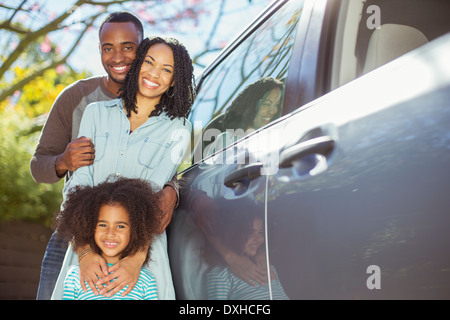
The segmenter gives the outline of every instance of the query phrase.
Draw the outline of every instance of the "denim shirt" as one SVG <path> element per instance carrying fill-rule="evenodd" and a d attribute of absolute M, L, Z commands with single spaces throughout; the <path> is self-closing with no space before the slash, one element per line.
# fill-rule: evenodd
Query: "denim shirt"
<path fill-rule="evenodd" d="M 173 177 L 189 145 L 192 126 L 188 120 L 183 118 L 176 118 L 172 120 L 164 112 L 158 116 L 152 116 L 143 124 L 130 134 L 130 123 L 126 115 L 121 99 L 97 102 L 88 105 L 83 115 L 80 126 L 79 135 L 91 138 L 95 148 L 95 159 L 92 165 L 82 167 L 76 170 L 64 187 L 64 194 L 72 187 L 78 185 L 96 185 L 104 181 L 111 175 L 145 179 L 153 184 L 157 192 L 162 189 L 163 185 Z"/>

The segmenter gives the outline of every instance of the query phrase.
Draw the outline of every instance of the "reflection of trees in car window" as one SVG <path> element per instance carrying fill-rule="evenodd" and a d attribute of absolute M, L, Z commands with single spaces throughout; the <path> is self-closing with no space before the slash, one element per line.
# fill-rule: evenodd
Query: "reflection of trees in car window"
<path fill-rule="evenodd" d="M 286 79 L 290 55 L 292 50 L 296 27 L 302 10 L 298 10 L 298 3 L 286 3 L 286 4 L 252 33 L 214 69 L 199 83 L 200 90 L 190 116 L 192 123 L 201 123 L 202 128 L 212 119 L 226 111 L 244 88 L 262 78 Z"/>

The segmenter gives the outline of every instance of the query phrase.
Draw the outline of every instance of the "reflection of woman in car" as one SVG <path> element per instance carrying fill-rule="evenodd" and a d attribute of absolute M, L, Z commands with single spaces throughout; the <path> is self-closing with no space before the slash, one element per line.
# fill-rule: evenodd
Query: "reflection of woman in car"
<path fill-rule="evenodd" d="M 220 222 L 216 231 L 224 244 L 226 245 L 237 254 L 246 256 L 255 262 L 259 259 L 265 260 L 264 239 L 264 221 L 256 211 L 242 206 L 243 210 L 235 210 L 232 212 L 222 212 L 219 218 Z M 251 285 L 233 273 L 225 262 L 220 254 L 212 249 L 207 256 L 207 260 L 213 265 L 212 269 L 207 273 L 207 285 L 208 299 L 221 300 L 266 300 L 270 298 L 269 293 L 269 283 Z M 270 266 L 271 271 L 268 275 L 271 281 L 272 299 L 279 300 L 284 300 L 289 299 L 284 291 L 273 266 Z"/>
<path fill-rule="evenodd" d="M 204 154 L 210 154 L 217 150 L 226 146 L 247 134 L 265 125 L 279 117 L 281 113 L 281 102 L 284 88 L 282 80 L 271 78 L 262 78 L 248 86 L 234 99 L 227 111 L 213 119 L 205 128 L 203 136 L 205 141 L 210 139 L 205 137 L 217 136 L 214 143 L 208 147 Z"/>
<path fill-rule="evenodd" d="M 223 119 L 223 132 L 227 129 L 243 129 L 244 131 L 257 129 L 265 125 L 280 116 L 281 110 L 281 100 L 283 89 L 283 81 L 272 78 L 262 78 L 246 87 L 233 101 L 227 110 Z"/>

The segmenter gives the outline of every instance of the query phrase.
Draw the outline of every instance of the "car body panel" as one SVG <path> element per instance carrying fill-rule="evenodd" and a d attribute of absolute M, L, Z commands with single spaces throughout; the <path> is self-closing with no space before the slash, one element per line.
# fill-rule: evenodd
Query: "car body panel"
<path fill-rule="evenodd" d="M 340 9 L 334 2 L 305 0 L 297 29 L 287 78 L 282 117 L 230 144 L 223 150 L 202 158 L 180 174 L 181 202 L 168 229 L 169 254 L 177 299 L 450 299 L 450 256 L 446 252 L 450 244 L 450 198 L 447 194 L 450 189 L 450 65 L 446 58 L 450 49 L 450 34 L 442 36 L 324 95 L 330 84 L 330 71 L 321 64 L 333 53 L 328 43 L 325 54 L 323 37 L 327 37 L 327 29 L 336 25 L 336 21 L 326 21 Z M 246 284 L 237 274 L 246 274 L 227 249 L 250 238 L 241 235 L 252 226 L 254 219 L 262 221 L 263 242 L 252 259 L 272 271 L 264 275 L 267 283 L 262 286 Z M 249 27 L 202 76 L 208 77 L 215 67 L 225 60 L 234 46 L 239 46 L 253 27 Z M 272 14 L 287 2 L 283 1 L 269 7 Z M 267 13 L 254 21 L 258 26 L 267 20 Z M 233 285 L 236 289 L 232 293 L 228 292 Z"/>

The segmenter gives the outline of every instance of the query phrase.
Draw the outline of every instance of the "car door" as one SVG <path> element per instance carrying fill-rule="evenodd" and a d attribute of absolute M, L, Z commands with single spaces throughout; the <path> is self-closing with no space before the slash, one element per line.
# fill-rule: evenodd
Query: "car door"
<path fill-rule="evenodd" d="M 293 299 L 447 299 L 450 295 L 450 256 L 447 252 L 450 245 L 450 199 L 447 194 L 450 189 L 450 65 L 445 57 L 450 47 L 450 34 L 431 42 L 372 72 L 365 75 L 302 107 L 280 124 L 279 171 L 268 177 L 267 212 L 268 216 L 269 262 L 276 269 L 278 278 L 287 295 Z"/>
<path fill-rule="evenodd" d="M 271 299 L 272 293 L 265 272 L 259 273 L 254 270 L 255 265 L 267 270 L 266 205 L 267 178 L 260 171 L 270 170 L 270 157 L 276 144 L 260 138 L 260 134 L 281 116 L 284 96 L 284 84 L 288 70 L 295 36 L 300 19 L 304 14 L 302 1 L 276 1 L 229 47 L 225 50 L 199 80 L 199 92 L 189 120 L 194 124 L 193 164 L 181 173 L 181 203 L 175 213 L 168 231 L 170 261 L 176 291 L 178 299 Z M 280 291 L 278 298 L 286 298 Z"/>

